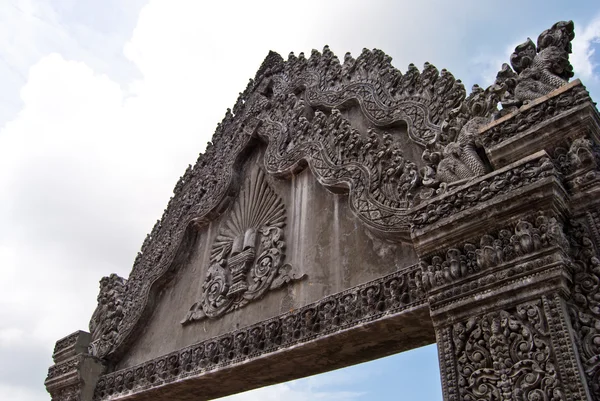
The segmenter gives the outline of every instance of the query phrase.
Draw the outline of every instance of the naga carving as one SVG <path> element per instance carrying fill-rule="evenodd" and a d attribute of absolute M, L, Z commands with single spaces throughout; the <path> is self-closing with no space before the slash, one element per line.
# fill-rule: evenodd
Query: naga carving
<path fill-rule="evenodd" d="M 111 274 L 110 276 L 102 278 L 100 282 L 100 291 L 97 298 L 98 304 L 89 323 L 89 327 L 92 341 L 92 347 L 100 343 L 97 339 L 103 342 L 112 342 L 117 333 L 118 328 L 124 316 L 125 306 L 124 296 L 126 289 L 127 280 L 115 274 Z"/>
<path fill-rule="evenodd" d="M 259 168 L 245 183 L 243 191 L 232 208 L 228 219 L 216 238 L 211 251 L 209 268 L 202 289 L 201 300 L 193 305 L 181 323 L 184 324 L 208 318 L 217 318 L 232 310 L 240 308 L 251 302 L 260 298 L 270 289 L 278 288 L 294 279 L 291 266 L 283 263 L 285 256 L 285 246 L 283 229 L 285 225 L 286 212 L 282 199 L 273 191 L 267 182 L 264 173 Z"/>
<path fill-rule="evenodd" d="M 423 172 L 424 178 L 423 183 L 426 188 L 439 188 L 435 193 L 445 192 L 447 185 L 453 183 L 457 184 L 469 179 L 484 175 L 489 169 L 482 158 L 482 144 L 478 134 L 480 128 L 492 121 L 493 113 L 496 109 L 499 99 L 492 86 L 484 90 L 477 85 L 473 85 L 471 94 L 456 108 L 450 111 L 447 118 L 442 125 L 438 136 L 429 143 L 422 157 L 428 164 Z M 430 190 L 425 189 L 422 193 L 423 198 L 429 197 L 434 193 Z"/>
<path fill-rule="evenodd" d="M 270 53 L 257 73 L 218 127 L 205 151 L 180 179 L 164 213 L 144 242 L 123 291 L 117 312 L 109 319 L 110 323 L 94 323 L 95 339 L 94 356 L 117 361 L 129 342 L 142 328 L 140 322 L 151 313 L 150 300 L 158 293 L 162 277 L 173 269 L 177 250 L 188 230 L 197 228 L 214 219 L 229 201 L 227 195 L 237 190 L 239 171 L 244 152 L 257 137 L 268 143 L 265 158 L 265 172 L 285 178 L 308 166 L 319 182 L 334 191 L 348 192 L 350 208 L 368 228 L 388 238 L 410 241 L 411 224 L 425 224 L 411 219 L 411 210 L 424 200 L 447 191 L 447 186 L 488 173 L 490 168 L 482 151 L 478 129 L 499 115 L 496 104 L 516 105 L 511 99 L 524 99 L 528 81 L 557 86 L 560 81 L 548 80 L 548 72 L 565 81 L 572 75 L 568 63 L 569 42 L 572 38 L 572 23 L 558 23 L 540 36 L 535 54 L 526 46 L 531 62 L 524 56 L 514 60 L 517 69 L 501 71 L 495 84 L 484 90 L 476 86 L 468 98 L 462 83 L 445 70 L 439 70 L 427 62 L 421 72 L 412 64 L 404 74 L 391 65 L 391 58 L 378 50 L 365 50 L 355 59 L 347 54 L 342 64 L 326 46 L 322 53 L 315 51 L 307 58 L 291 54 L 286 62 L 277 53 Z M 256 299 L 264 294 L 263 289 L 280 282 L 277 277 L 247 282 L 248 290 L 244 289 L 244 279 L 254 280 L 251 271 L 264 245 L 256 243 L 254 260 L 250 251 L 237 254 L 230 250 L 211 259 L 209 282 L 217 283 L 226 268 L 229 288 L 204 306 L 203 301 L 196 305 L 195 312 L 199 318 L 214 316 L 249 301 L 242 296 L 257 285 Z M 274 238 L 268 248 L 277 249 L 279 231 L 274 229 L 265 234 L 256 231 L 258 238 Z M 359 112 L 365 119 L 364 125 L 354 122 L 350 114 Z M 240 263 L 240 274 L 229 270 L 233 262 Z M 105 321 L 104 311 L 94 322 Z M 202 292 L 213 295 L 209 286 Z"/>
<path fill-rule="evenodd" d="M 573 21 L 563 22 L 555 24 L 539 36 L 537 47 L 530 39 L 517 47 L 511 57 L 512 70 L 508 64 L 503 64 L 494 84 L 484 90 L 478 86 L 474 86 L 470 95 L 456 108 L 449 113 L 438 136 L 428 144 L 423 156 L 428 165 L 423 172 L 425 187 L 436 188 L 423 193 L 432 195 L 445 191 L 448 184 L 462 181 L 483 175 L 489 171 L 486 161 L 482 159 L 484 140 L 486 145 L 490 145 L 489 138 L 480 138 L 479 130 L 501 116 L 568 83 L 569 78 L 573 77 L 573 70 L 568 57 L 571 52 L 571 42 L 574 38 Z M 586 96 L 568 94 L 580 103 Z M 515 135 L 515 127 L 510 127 L 510 134 Z M 500 112 L 496 106 L 501 102 L 503 108 Z M 523 124 L 520 124 L 519 129 L 523 129 Z M 565 107 L 562 103 L 558 107 Z"/>

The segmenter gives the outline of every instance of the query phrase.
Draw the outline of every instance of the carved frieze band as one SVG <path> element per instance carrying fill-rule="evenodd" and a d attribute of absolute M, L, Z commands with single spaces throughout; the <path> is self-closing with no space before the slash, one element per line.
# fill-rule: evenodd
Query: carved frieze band
<path fill-rule="evenodd" d="M 569 306 L 571 324 L 574 330 L 579 356 L 584 369 L 590 391 L 594 400 L 600 400 L 600 254 L 594 244 L 590 231 L 591 227 L 586 225 L 585 218 L 571 220 L 569 235 L 571 243 L 571 253 L 573 260 L 573 267 L 574 271 L 572 289 L 572 295 Z"/>
<path fill-rule="evenodd" d="M 403 310 L 423 304 L 427 298 L 420 281 L 420 271 L 416 265 L 382 278 L 325 298 L 320 301 L 248 327 L 214 338 L 202 342 L 134 367 L 104 375 L 99 379 L 95 392 L 95 401 L 139 392 L 174 381 L 201 374 L 209 370 L 241 362 L 288 347 L 311 340 L 370 321 L 376 320 L 387 314 L 399 313 Z"/>
<path fill-rule="evenodd" d="M 466 95 L 465 87 L 446 70 L 440 71 L 429 63 L 425 63 L 422 73 L 411 63 L 405 75 L 391 65 L 391 58 L 379 50 L 364 50 L 356 61 L 347 54 L 343 66 L 326 46 L 320 57 L 323 61 L 323 68 L 311 66 L 305 59 L 292 57 L 288 61 L 290 69 L 308 69 L 295 81 L 282 84 L 295 89 L 301 87 L 306 88 L 304 99 L 310 106 L 320 108 L 339 108 L 354 101 L 358 103 L 363 113 L 374 125 L 383 127 L 403 120 L 408 126 L 408 136 L 416 143 L 424 147 L 433 140 L 448 112 L 459 105 Z M 379 82 L 370 82 L 368 75 L 379 75 Z M 370 72 L 362 71 L 368 64 Z"/>
<path fill-rule="evenodd" d="M 564 308 L 560 296 L 554 294 L 509 308 L 474 317 L 446 328 L 440 328 L 441 366 L 446 366 L 444 385 L 449 387 L 443 389 L 447 400 L 584 400 L 589 399 L 585 385 L 577 374 L 579 367 L 569 337 L 569 333 L 565 323 Z"/>
<path fill-rule="evenodd" d="M 48 374 L 46 380 L 50 381 L 66 374 L 72 371 L 75 372 L 80 364 L 80 359 L 77 355 L 67 360 L 56 364 L 49 368 Z"/>
<path fill-rule="evenodd" d="M 82 331 L 78 331 L 60 340 L 56 344 L 54 357 L 55 365 L 50 367 L 44 384 L 47 390 L 51 395 L 53 401 L 79 401 L 85 398 L 88 394 L 92 394 L 97 379 L 103 371 L 104 367 L 100 361 L 90 356 L 87 352 L 90 339 L 90 334 Z"/>
<path fill-rule="evenodd" d="M 591 101 L 589 94 L 583 85 L 576 85 L 568 90 L 546 99 L 539 99 L 531 105 L 524 106 L 518 112 L 499 121 L 490 128 L 481 132 L 483 145 L 488 148 L 498 144 L 526 131 L 534 126 L 575 108 L 579 105 Z"/>
<path fill-rule="evenodd" d="M 81 395 L 83 384 L 77 383 L 61 389 L 52 395 L 52 401 L 81 401 Z"/>
<path fill-rule="evenodd" d="M 72 346 L 76 343 L 79 336 L 80 331 L 77 331 L 68 336 L 67 336 L 56 342 L 54 349 L 54 353 L 55 355 L 60 353 L 64 351 L 68 348 Z"/>
<path fill-rule="evenodd" d="M 456 214 L 464 210 L 475 207 L 496 197 L 540 181 L 545 178 L 558 175 L 550 158 L 545 154 L 538 157 L 475 180 L 467 184 L 456 188 L 444 195 L 429 201 L 411 211 L 413 227 L 418 229 L 434 223 L 439 220 Z"/>
<path fill-rule="evenodd" d="M 89 334 L 82 331 L 77 331 L 57 341 L 54 348 L 53 357 L 54 362 L 57 363 L 61 362 L 77 354 L 86 350 L 89 343 Z"/>
<path fill-rule="evenodd" d="M 384 144 L 378 145 L 377 135 L 370 139 L 374 142 L 351 143 L 352 137 L 335 137 L 335 131 L 331 131 L 326 140 L 322 141 L 308 139 L 304 143 L 284 152 L 281 152 L 284 126 L 271 120 L 266 120 L 258 133 L 270 142 L 265 157 L 265 167 L 269 173 L 277 175 L 288 175 L 301 161 L 306 160 L 313 173 L 322 184 L 328 187 L 344 187 L 349 189 L 349 203 L 353 212 L 371 228 L 388 236 L 407 240 L 409 236 L 408 203 L 410 196 L 409 189 L 417 180 L 416 165 L 404 160 L 398 148 Z M 304 133 L 308 136 L 316 135 L 329 124 L 335 124 L 336 119 L 342 120 L 340 114 L 335 112 L 329 117 L 316 117 Z M 373 169 L 391 167 L 393 162 L 397 163 L 387 176 L 383 176 Z M 385 192 L 391 188 L 396 189 L 393 197 Z M 400 191 L 400 184 L 405 186 L 406 191 Z M 330 143 L 329 140 L 339 142 L 336 144 Z M 394 159 L 390 159 L 390 155 L 396 155 Z"/>
<path fill-rule="evenodd" d="M 600 210 L 589 210 L 586 215 L 588 224 L 590 228 L 592 238 L 595 242 L 597 249 L 600 249 Z"/>

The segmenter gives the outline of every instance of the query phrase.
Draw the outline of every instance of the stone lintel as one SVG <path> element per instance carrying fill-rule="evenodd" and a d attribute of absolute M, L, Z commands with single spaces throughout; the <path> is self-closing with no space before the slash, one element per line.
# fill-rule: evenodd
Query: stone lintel
<path fill-rule="evenodd" d="M 86 352 L 91 339 L 90 333 L 79 330 L 57 341 L 53 353 L 53 359 L 55 363 L 59 363 L 68 359 L 75 355 Z"/>
<path fill-rule="evenodd" d="M 561 249 L 556 247 L 532 254 L 502 265 L 491 271 L 485 271 L 453 286 L 431 290 L 429 299 L 431 315 L 435 327 L 447 326 L 472 316 L 510 307 L 542 296 L 551 293 L 558 293 L 567 298 L 570 292 L 569 287 L 572 279 L 571 273 L 567 265 L 567 257 Z"/>
<path fill-rule="evenodd" d="M 82 331 L 77 331 L 63 338 L 56 343 L 55 349 L 53 357 L 55 364 L 49 368 L 48 374 L 45 383 L 45 387 L 52 397 L 52 401 L 91 400 L 97 380 L 103 372 L 105 368 L 104 364 L 98 359 L 88 354 L 87 352 L 91 337 L 90 333 Z"/>
<path fill-rule="evenodd" d="M 390 355 L 410 349 L 430 344 L 436 340 L 432 327 L 422 327 L 429 319 L 427 305 L 421 305 L 414 309 L 407 310 L 400 315 L 391 315 L 328 335 L 320 336 L 307 342 L 299 343 L 288 348 L 279 349 L 256 357 L 173 380 L 157 381 L 155 385 L 151 384 L 113 395 L 94 399 L 103 400 L 151 401 L 158 400 L 183 401 L 198 401 L 209 400 L 257 388 L 332 370 Z"/>
<path fill-rule="evenodd" d="M 414 211 L 414 215 L 425 213 L 429 210 L 438 210 L 454 208 L 456 212 L 445 213 L 446 216 L 428 225 L 414 228 L 412 232 L 413 243 L 417 252 L 422 256 L 440 252 L 450 247 L 514 222 L 530 214 L 534 211 L 542 211 L 551 215 L 564 216 L 568 209 L 568 195 L 556 174 L 553 173 L 534 181 L 527 185 L 519 186 L 506 192 L 498 191 L 497 195 L 480 202 L 474 203 L 472 207 L 462 209 L 457 206 L 462 193 L 477 192 L 481 188 L 485 189 L 482 183 L 493 185 L 498 176 L 508 186 L 509 181 L 518 177 L 511 172 L 533 163 L 539 163 L 547 154 L 541 151 L 485 176 L 480 177 L 422 205 Z"/>
<path fill-rule="evenodd" d="M 521 106 L 520 108 L 508 114 L 501 117 L 487 125 L 480 128 L 479 132 L 482 133 L 494 127 L 501 125 L 510 120 L 514 118 L 521 113 L 528 111 L 530 109 L 532 109 L 536 106 L 543 103 L 552 98 L 559 96 L 559 95 L 571 90 L 573 87 L 583 86 L 580 79 L 576 79 L 571 82 L 558 88 L 551 92 L 543 96 L 541 96 L 530 102 Z"/>
<path fill-rule="evenodd" d="M 591 102 L 586 102 L 554 117 L 550 118 L 528 130 L 486 150 L 487 157 L 495 168 L 500 168 L 534 151 L 545 150 L 549 152 L 556 147 L 566 142 L 570 142 L 577 138 L 586 137 L 597 138 L 600 133 L 600 116 Z"/>
<path fill-rule="evenodd" d="M 79 375 L 78 371 L 82 361 L 82 357 L 80 355 L 76 355 L 67 360 L 53 366 L 49 368 L 48 375 L 45 382 L 45 386 L 50 393 L 54 392 L 58 389 L 76 384 L 79 382 Z"/>
<path fill-rule="evenodd" d="M 202 341 L 179 350 L 128 368 L 106 374 L 99 379 L 94 400 L 146 400 L 167 399 L 175 401 L 211 399 L 283 381 L 306 376 L 388 355 L 412 348 L 432 343 L 435 338 L 425 294 L 419 277 L 420 269 L 415 265 L 389 275 L 325 298 L 317 302 L 244 328 Z"/>

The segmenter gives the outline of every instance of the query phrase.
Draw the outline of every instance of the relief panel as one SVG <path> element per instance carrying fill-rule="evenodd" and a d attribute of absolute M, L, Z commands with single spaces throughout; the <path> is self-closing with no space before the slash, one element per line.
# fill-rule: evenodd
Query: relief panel
<path fill-rule="evenodd" d="M 188 258 L 175 267 L 173 276 L 165 285 L 155 303 L 155 309 L 142 332 L 117 366 L 127 367 L 143 361 L 302 307 L 337 292 L 345 290 L 413 265 L 417 260 L 411 245 L 389 243 L 376 237 L 354 218 L 348 206 L 347 196 L 332 194 L 319 184 L 308 169 L 288 179 L 278 179 L 263 173 L 263 160 L 264 148 L 257 148 L 242 169 L 245 173 L 240 178 L 240 188 L 229 208 L 218 218 L 200 230 L 189 246 Z"/>

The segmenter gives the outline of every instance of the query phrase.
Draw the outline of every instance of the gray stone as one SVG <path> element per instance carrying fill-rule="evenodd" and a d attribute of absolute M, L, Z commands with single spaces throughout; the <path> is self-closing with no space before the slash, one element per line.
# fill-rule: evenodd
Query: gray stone
<path fill-rule="evenodd" d="M 569 60 L 574 23 L 561 21 L 540 35 L 537 45 L 529 40 L 517 48 L 490 88 L 474 87 L 470 95 L 450 73 L 426 63 L 421 72 L 412 64 L 404 74 L 391 66 L 391 58 L 379 50 L 366 50 L 356 59 L 347 53 L 342 64 L 328 47 L 309 56 L 291 54 L 286 62 L 272 51 L 217 129 L 212 142 L 180 179 L 164 214 L 147 237 L 127 279 L 114 275 L 102 279 L 97 308 L 90 322 L 90 333 L 79 332 L 58 341 L 46 385 L 54 400 L 206 400 L 353 364 L 432 343 L 438 344 L 444 400 L 600 400 L 600 118 L 581 81 L 567 82 L 574 75 Z"/>

